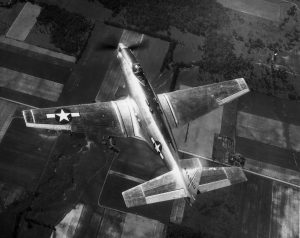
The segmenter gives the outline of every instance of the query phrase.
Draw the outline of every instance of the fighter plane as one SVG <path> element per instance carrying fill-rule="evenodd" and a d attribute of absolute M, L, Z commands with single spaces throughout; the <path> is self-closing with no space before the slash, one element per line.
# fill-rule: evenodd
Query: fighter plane
<path fill-rule="evenodd" d="M 125 76 L 127 89 L 129 93 L 126 98 L 113 101 L 40 109 L 23 110 L 23 116 L 27 127 L 55 130 L 64 130 L 74 132 L 97 133 L 117 137 L 132 137 L 143 141 L 150 145 L 157 155 L 157 159 L 161 159 L 168 168 L 168 172 L 123 192 L 122 193 L 126 206 L 131 207 L 154 203 L 181 198 L 185 198 L 192 204 L 198 194 L 227 186 L 247 180 L 241 168 L 237 167 L 202 167 L 198 158 L 184 159 L 180 158 L 177 145 L 172 133 L 172 129 L 180 127 L 205 114 L 249 92 L 249 88 L 243 78 L 202 86 L 160 94 L 156 94 L 146 77 L 142 68 L 130 48 L 122 43 L 118 43 L 117 56 Z"/>

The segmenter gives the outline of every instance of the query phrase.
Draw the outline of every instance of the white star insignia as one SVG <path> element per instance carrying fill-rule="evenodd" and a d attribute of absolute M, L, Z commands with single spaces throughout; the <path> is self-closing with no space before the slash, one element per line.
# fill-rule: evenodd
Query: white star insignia
<path fill-rule="evenodd" d="M 69 110 L 65 109 L 57 109 L 55 112 L 55 113 L 46 114 L 47 119 L 54 118 L 60 123 L 69 123 L 73 117 L 80 117 L 80 116 L 79 112 L 71 113 Z"/>
<path fill-rule="evenodd" d="M 61 109 L 60 113 L 55 114 L 58 116 L 59 116 L 59 122 L 63 121 L 64 120 L 69 121 L 68 115 L 69 117 L 70 113 L 65 113 L 63 109 Z"/>
<path fill-rule="evenodd" d="M 160 150 L 160 146 L 157 142 L 154 146 L 157 153 L 158 152 L 159 154 Z"/>
<path fill-rule="evenodd" d="M 161 150 L 162 148 L 162 146 L 159 141 L 155 141 L 153 137 L 151 137 L 151 140 L 154 146 L 154 150 L 159 154 L 162 159 L 164 159 L 164 157 Z"/>

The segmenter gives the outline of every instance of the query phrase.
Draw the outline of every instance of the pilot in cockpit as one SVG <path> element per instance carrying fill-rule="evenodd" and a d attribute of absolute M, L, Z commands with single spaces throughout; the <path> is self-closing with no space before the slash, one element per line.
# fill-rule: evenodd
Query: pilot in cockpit
<path fill-rule="evenodd" d="M 132 69 L 134 74 L 136 75 L 140 75 L 142 73 L 142 69 L 140 65 L 141 64 L 136 63 L 134 65 L 133 63 Z"/>

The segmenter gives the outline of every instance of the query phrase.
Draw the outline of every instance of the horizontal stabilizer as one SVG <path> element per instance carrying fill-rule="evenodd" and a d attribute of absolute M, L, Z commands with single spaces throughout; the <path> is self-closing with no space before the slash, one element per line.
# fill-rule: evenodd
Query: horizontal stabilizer
<path fill-rule="evenodd" d="M 242 169 L 238 167 L 213 167 L 207 168 L 203 167 L 202 171 L 199 185 L 198 190 L 202 193 L 229 186 L 234 184 L 243 182 L 247 181 L 247 179 Z"/>
<path fill-rule="evenodd" d="M 186 197 L 186 193 L 183 187 L 178 183 L 176 179 L 176 175 L 175 171 L 171 171 L 146 182 L 123 192 L 122 194 L 127 207 L 133 207 L 148 204 L 154 203 Z"/>

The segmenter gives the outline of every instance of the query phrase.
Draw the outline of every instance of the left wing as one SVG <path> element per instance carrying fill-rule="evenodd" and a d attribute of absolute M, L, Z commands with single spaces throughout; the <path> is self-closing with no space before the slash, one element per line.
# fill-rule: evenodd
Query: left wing
<path fill-rule="evenodd" d="M 244 79 L 242 78 L 232 80 L 208 85 L 206 85 L 188 89 L 180 90 L 168 93 L 160 94 L 158 96 L 161 104 L 166 115 L 168 121 L 171 127 L 174 128 L 184 125 L 189 122 L 196 119 L 201 116 L 224 104 L 233 100 L 243 95 L 250 91 Z"/>
<path fill-rule="evenodd" d="M 39 109 L 23 110 L 23 116 L 25 120 L 26 126 L 45 129 L 58 130 L 65 130 L 74 132 L 97 133 L 100 129 L 103 134 L 120 137 L 136 137 L 140 139 L 144 138 L 140 127 L 133 112 L 131 104 L 129 99 L 122 99 L 124 100 L 77 105 Z"/>

